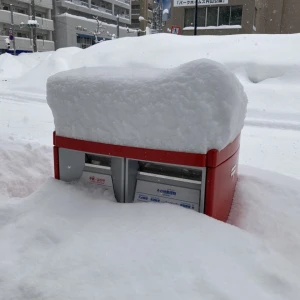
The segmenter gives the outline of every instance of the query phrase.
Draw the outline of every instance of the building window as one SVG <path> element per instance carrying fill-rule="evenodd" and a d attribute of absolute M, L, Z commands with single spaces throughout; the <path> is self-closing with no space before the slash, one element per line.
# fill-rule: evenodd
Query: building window
<path fill-rule="evenodd" d="M 28 38 L 28 34 L 26 33 L 21 32 L 17 32 L 16 35 L 18 37 L 24 38 Z"/>
<path fill-rule="evenodd" d="M 77 46 L 83 49 L 84 49 L 94 44 L 95 38 L 96 37 L 88 36 L 83 36 L 77 35 Z"/>
<path fill-rule="evenodd" d="M 45 14 L 41 12 L 37 12 L 36 15 L 36 17 L 44 18 L 47 16 Z"/>
<path fill-rule="evenodd" d="M 218 26 L 218 7 L 208 7 L 207 10 L 207 21 L 206 26 Z"/>
<path fill-rule="evenodd" d="M 228 25 L 241 25 L 242 23 L 242 6 L 232 6 L 231 9 L 230 24 Z"/>
<path fill-rule="evenodd" d="M 230 6 L 224 6 L 219 8 L 219 26 L 225 25 L 229 25 L 230 23 Z"/>
<path fill-rule="evenodd" d="M 199 27 L 217 26 L 228 25 L 242 25 L 242 16 L 243 6 L 222 6 L 218 7 L 214 6 L 211 7 L 198 8 L 197 25 Z M 186 8 L 185 10 L 184 27 L 194 26 L 195 10 L 194 8 Z"/>
<path fill-rule="evenodd" d="M 195 9 L 193 8 L 188 8 L 185 10 L 184 26 L 186 27 L 195 25 L 194 24 L 195 12 Z M 206 8 L 198 8 L 197 12 L 197 23 L 199 27 L 205 27 L 206 12 Z"/>
<path fill-rule="evenodd" d="M 15 8 L 15 12 L 22 14 L 27 14 L 27 11 L 25 9 L 21 8 Z"/>

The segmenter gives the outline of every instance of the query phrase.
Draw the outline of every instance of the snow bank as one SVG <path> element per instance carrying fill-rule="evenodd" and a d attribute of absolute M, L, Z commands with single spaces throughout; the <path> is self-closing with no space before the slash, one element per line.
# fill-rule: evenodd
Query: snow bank
<path fill-rule="evenodd" d="M 13 82 L 16 84 L 14 90 L 19 90 L 28 92 L 28 91 L 32 92 L 33 90 L 38 93 L 44 93 L 45 89 L 45 84 L 49 76 L 57 73 L 62 71 L 69 70 L 71 66 L 68 61 L 68 58 L 72 55 L 82 50 L 74 47 L 75 48 L 63 48 L 56 51 L 55 52 L 22 76 Z"/>
<path fill-rule="evenodd" d="M 0 55 L 0 79 L 6 79 L 16 77 L 23 73 L 24 67 L 14 56 L 5 53 L 5 54 Z"/>
<path fill-rule="evenodd" d="M 29 143 L 31 142 L 23 143 L 12 138 L 8 141 L 0 140 L 1 145 L 0 150 L 0 198 L 5 197 L 25 197 L 29 195 L 39 188 L 49 177 L 54 175 L 53 174 L 52 147 L 42 146 L 36 143 Z"/>
<path fill-rule="evenodd" d="M 268 243 L 240 229 L 217 221 L 192 211 L 166 204 L 122 204 L 114 202 L 111 195 L 105 195 L 100 191 L 92 190 L 53 180 L 49 180 L 39 191 L 23 201 L 13 200 L 0 202 L 0 274 L 1 296 L 5 299 L 60 299 L 150 299 L 162 300 L 187 299 L 252 299 L 298 299 L 300 288 L 298 281 L 300 274 L 299 264 L 295 264 L 283 253 L 274 251 Z M 257 192 L 264 193 L 264 188 Z M 294 254 L 299 258 L 299 251 Z"/>
<path fill-rule="evenodd" d="M 255 168 L 245 167 L 241 167 L 240 172 L 239 179 L 231 212 L 229 219 L 230 223 L 251 233 L 267 241 L 277 251 L 284 254 L 290 262 L 299 267 L 300 265 L 300 241 L 299 232 L 296 228 L 300 227 L 300 197 L 299 180 L 272 172 L 264 171 Z"/>
<path fill-rule="evenodd" d="M 220 64 L 209 60 L 197 60 L 171 70 L 143 68 L 85 68 L 57 74 L 48 80 L 47 101 L 53 113 L 57 135 L 92 141 L 141 147 L 201 153 L 205 153 L 210 149 L 223 149 L 239 135 L 243 126 L 246 112 L 247 99 L 242 86 L 233 74 L 226 68 Z"/>
<path fill-rule="evenodd" d="M 246 67 L 249 63 L 264 67 L 288 67 L 300 64 L 298 52 L 298 47 L 300 39 L 300 34 L 288 35 L 257 35 L 253 34 L 249 35 L 213 36 L 181 36 L 170 34 L 157 34 L 135 38 L 123 38 L 98 45 L 88 48 L 72 57 L 72 66 L 75 68 L 87 66 L 123 66 L 140 65 L 163 68 L 172 68 L 196 59 L 204 58 L 211 59 L 226 65 L 232 70 L 241 67 Z"/>
<path fill-rule="evenodd" d="M 260 82 L 265 79 L 277 77 L 283 75 L 296 65 L 300 65 L 298 50 L 300 34 L 288 35 L 254 35 L 210 36 L 180 36 L 169 34 L 156 34 L 140 37 L 122 38 L 95 45 L 84 50 L 78 48 L 77 53 L 71 48 L 66 48 L 63 52 L 57 51 L 52 53 L 50 57 L 46 56 L 40 68 L 35 69 L 42 75 L 38 78 L 31 72 L 20 80 L 12 82 L 12 87 L 28 91 L 28 84 L 31 88 L 31 92 L 41 93 L 45 94 L 47 78 L 53 74 L 62 70 L 85 67 L 108 66 L 137 66 L 165 68 L 173 68 L 185 63 L 202 58 L 211 59 L 224 64 L 234 72 L 243 70 L 251 82 Z M 6 71 L 9 77 L 19 77 L 24 74 L 7 69 L 1 76 L 5 77 Z M 22 58 L 17 56 L 16 61 Z M 68 55 L 64 54 L 69 51 Z"/>

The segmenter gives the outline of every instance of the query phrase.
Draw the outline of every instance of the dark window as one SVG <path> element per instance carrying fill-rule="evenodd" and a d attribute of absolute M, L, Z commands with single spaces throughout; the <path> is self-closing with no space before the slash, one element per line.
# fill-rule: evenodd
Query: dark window
<path fill-rule="evenodd" d="M 189 8 L 185 9 L 184 26 L 186 27 L 193 26 L 194 24 L 194 9 L 192 8 Z"/>
<path fill-rule="evenodd" d="M 242 6 L 232 6 L 231 8 L 231 12 L 230 25 L 241 25 L 242 23 Z"/>
<path fill-rule="evenodd" d="M 15 10 L 17 13 L 26 14 L 26 11 L 24 9 L 16 8 Z"/>
<path fill-rule="evenodd" d="M 214 7 L 198 8 L 197 25 L 199 27 L 211 26 L 234 25 L 242 25 L 242 16 L 243 6 L 222 6 L 218 7 L 212 6 Z M 184 27 L 189 27 L 194 26 L 195 10 L 194 8 L 186 8 L 185 10 L 184 23 Z"/>
<path fill-rule="evenodd" d="M 195 14 L 195 9 L 193 8 L 187 8 L 189 9 L 185 9 L 185 13 L 184 26 L 186 27 L 190 26 L 194 26 Z M 206 8 L 198 8 L 197 21 L 197 26 L 200 27 L 205 27 Z"/>
<path fill-rule="evenodd" d="M 200 27 L 205 27 L 206 10 L 206 8 L 200 8 L 198 9 L 197 22 L 197 26 Z"/>
<path fill-rule="evenodd" d="M 220 7 L 219 14 L 219 26 L 224 25 L 229 25 L 230 15 L 230 6 L 222 6 L 224 7 Z"/>
<path fill-rule="evenodd" d="M 207 10 L 207 26 L 217 26 L 218 12 L 218 7 L 208 7 Z"/>

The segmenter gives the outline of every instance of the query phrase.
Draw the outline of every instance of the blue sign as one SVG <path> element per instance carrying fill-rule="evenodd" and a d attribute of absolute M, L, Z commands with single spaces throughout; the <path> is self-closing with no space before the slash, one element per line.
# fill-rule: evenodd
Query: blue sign
<path fill-rule="evenodd" d="M 168 189 L 167 190 L 165 189 L 157 189 L 157 192 L 163 194 L 165 196 L 169 196 L 173 195 L 171 196 L 176 196 L 176 191 Z"/>
<path fill-rule="evenodd" d="M 150 200 L 154 202 L 160 202 L 161 201 L 160 198 L 156 197 L 151 197 L 151 199 Z"/>
<path fill-rule="evenodd" d="M 148 196 L 143 195 L 139 195 L 139 197 L 138 198 L 143 201 L 147 201 L 148 200 Z"/>
<path fill-rule="evenodd" d="M 14 36 L 12 35 L 9 36 L 10 41 L 13 41 L 14 40 Z"/>

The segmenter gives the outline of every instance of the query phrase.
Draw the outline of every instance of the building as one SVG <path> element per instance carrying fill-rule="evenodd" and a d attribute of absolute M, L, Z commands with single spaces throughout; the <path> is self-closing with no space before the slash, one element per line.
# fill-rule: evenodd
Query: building
<path fill-rule="evenodd" d="M 5 40 L 8 38 L 11 25 L 11 18 L 10 5 L 11 3 L 13 8 L 14 28 L 14 34 L 17 54 L 23 52 L 30 52 L 33 50 L 32 31 L 27 25 L 29 20 L 31 20 L 31 0 L 0 0 L 0 52 L 12 52 L 7 50 L 7 45 Z M 54 27 L 51 14 L 52 14 L 52 0 L 35 0 L 36 18 L 39 26 L 37 30 L 37 45 L 38 51 L 49 51 L 54 50 L 53 33 Z"/>
<path fill-rule="evenodd" d="M 218 35 L 222 34 L 224 35 L 233 34 L 252 33 L 253 29 L 255 6 L 255 0 L 198 0 L 197 35 Z M 166 28 L 170 28 L 173 26 L 180 26 L 180 34 L 187 35 L 194 35 L 195 5 L 195 0 L 172 0 L 172 4 L 170 14 L 170 18 L 167 22 Z"/>
<path fill-rule="evenodd" d="M 198 0 L 197 35 L 212 35 L 245 34 L 257 33 L 274 34 L 279 34 L 300 33 L 300 17 L 299 19 L 300 4 L 300 0 L 207 0 Z M 170 28 L 177 25 L 180 29 L 180 34 L 187 35 L 194 35 L 195 5 L 195 0 L 172 0 L 170 16 L 166 28 Z"/>
<path fill-rule="evenodd" d="M 256 0 L 255 11 L 255 18 L 254 25 L 256 33 L 275 34 L 281 34 L 300 33 L 300 1 L 298 0 Z"/>
<path fill-rule="evenodd" d="M 102 27 L 98 36 L 98 40 L 103 40 L 112 39 L 113 36 L 117 36 L 117 15 L 119 18 L 119 37 L 132 36 L 138 35 L 134 32 L 130 32 L 127 28 L 131 25 L 131 4 L 130 0 L 69 0 L 54 0 L 55 27 L 56 37 L 55 35 L 56 48 L 75 46 L 82 48 L 88 47 L 92 45 L 96 42 L 93 32 L 97 29 L 97 22 L 95 16 L 102 23 Z"/>
<path fill-rule="evenodd" d="M 147 24 L 148 22 L 148 24 L 152 22 L 153 14 L 153 0 L 132 0 L 132 5 L 131 24 L 131 28 L 135 29 L 139 29 L 143 31 L 145 31 Z M 140 21 L 139 18 L 140 16 L 144 18 L 146 20 L 144 21 Z"/>

